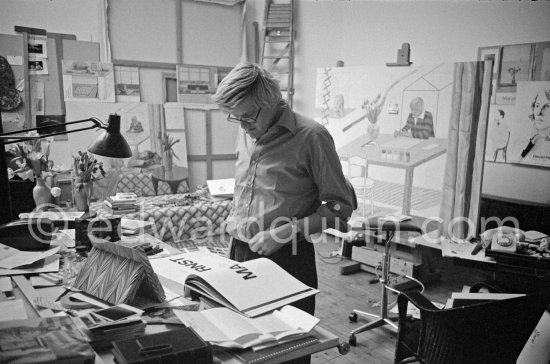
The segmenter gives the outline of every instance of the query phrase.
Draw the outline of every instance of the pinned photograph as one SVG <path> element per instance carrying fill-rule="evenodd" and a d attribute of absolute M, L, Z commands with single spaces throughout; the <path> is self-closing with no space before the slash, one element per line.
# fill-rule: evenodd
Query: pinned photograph
<path fill-rule="evenodd" d="M 28 51 L 29 57 L 34 58 L 47 58 L 47 39 L 34 39 L 30 38 L 28 42 Z"/>
<path fill-rule="evenodd" d="M 43 75 L 48 74 L 48 64 L 47 59 L 43 58 L 29 58 L 28 63 L 29 74 L 33 75 Z"/>

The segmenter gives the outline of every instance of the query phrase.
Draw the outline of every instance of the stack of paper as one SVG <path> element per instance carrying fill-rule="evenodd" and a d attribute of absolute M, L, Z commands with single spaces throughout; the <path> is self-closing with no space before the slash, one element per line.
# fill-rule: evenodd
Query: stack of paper
<path fill-rule="evenodd" d="M 122 214 L 134 212 L 139 210 L 139 206 L 137 203 L 137 195 L 134 193 L 118 193 L 114 196 L 109 196 L 104 202 L 106 209 L 110 212 L 114 214 Z"/>
<path fill-rule="evenodd" d="M 175 311 L 178 318 L 185 324 L 194 328 L 202 338 L 216 346 L 227 348 L 238 348 L 243 349 L 268 343 L 281 342 L 287 342 L 291 340 L 295 340 L 308 335 L 319 322 L 319 319 L 293 306 L 285 306 L 280 309 L 264 315 L 253 318 L 248 318 L 225 307 L 220 307 L 196 312 L 186 311 Z"/>

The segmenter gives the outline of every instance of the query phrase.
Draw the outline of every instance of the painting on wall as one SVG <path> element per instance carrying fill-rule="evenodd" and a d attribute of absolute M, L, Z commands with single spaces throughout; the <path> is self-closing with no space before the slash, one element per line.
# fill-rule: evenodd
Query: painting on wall
<path fill-rule="evenodd" d="M 121 118 L 121 133 L 128 142 L 134 153 L 138 153 L 144 151 L 151 151 L 159 153 L 159 150 L 154 150 L 154 144 L 151 139 L 158 127 L 150 123 L 148 103 L 106 103 L 77 101 L 70 101 L 66 103 L 66 114 L 67 120 L 80 120 L 92 117 L 96 117 L 106 124 L 110 114 L 118 114 Z M 102 131 L 96 131 L 92 130 L 88 132 L 70 133 L 68 142 L 65 146 L 69 151 L 65 150 L 62 157 L 66 159 L 67 154 L 72 155 L 76 154 L 79 150 L 85 150 L 87 147 Z M 67 129 L 82 127 L 82 123 L 74 126 L 68 125 Z M 56 143 L 52 144 L 57 149 Z"/>
<path fill-rule="evenodd" d="M 533 76 L 533 80 L 542 81 L 550 81 L 550 42 L 538 43 L 536 48 L 535 65 L 535 71 Z"/>
<path fill-rule="evenodd" d="M 517 100 L 512 122 L 509 150 L 508 155 L 513 163 L 550 167 L 550 81 L 533 81 L 529 82 L 518 82 L 517 93 Z"/>
<path fill-rule="evenodd" d="M 109 63 L 81 61 L 67 60 L 62 60 L 63 86 L 65 101 L 88 101 L 115 102 L 115 85 L 113 65 Z"/>
<path fill-rule="evenodd" d="M 531 70 L 532 44 L 519 44 L 515 45 L 503 46 L 500 61 L 498 84 L 499 87 L 504 87 L 508 86 L 515 87 L 517 82 L 530 80 Z"/>
<path fill-rule="evenodd" d="M 115 82 L 115 90 L 116 98 L 117 102 L 140 102 L 141 100 L 140 94 L 139 71 L 139 67 L 114 66 Z"/>

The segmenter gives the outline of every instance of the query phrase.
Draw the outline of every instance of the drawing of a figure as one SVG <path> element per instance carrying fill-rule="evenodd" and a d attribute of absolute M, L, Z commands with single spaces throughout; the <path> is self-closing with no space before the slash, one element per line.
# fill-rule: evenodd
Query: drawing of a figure
<path fill-rule="evenodd" d="M 331 115 L 332 117 L 341 118 L 345 115 L 344 102 L 344 95 L 342 94 L 336 94 L 334 98 L 333 106 L 331 110 Z"/>
<path fill-rule="evenodd" d="M 142 133 L 144 130 L 143 126 L 141 121 L 138 120 L 136 116 L 132 116 L 131 121 L 131 123 L 129 129 L 126 131 L 129 133 Z"/>
<path fill-rule="evenodd" d="M 531 106 L 532 113 L 528 117 L 532 120 L 533 130 L 530 138 L 526 143 L 524 148 L 521 153 L 521 158 L 527 158 L 540 159 L 544 160 L 550 157 L 550 89 L 541 89 L 537 94 L 534 99 Z"/>
<path fill-rule="evenodd" d="M 507 150 L 510 137 L 510 128 L 505 118 L 505 113 L 503 109 L 498 109 L 492 121 L 489 122 L 488 128 L 486 150 L 486 160 L 497 162 L 507 162 Z"/>
<path fill-rule="evenodd" d="M 411 112 L 408 116 L 405 126 L 401 130 L 394 132 L 395 136 L 403 136 L 421 139 L 427 139 L 430 137 L 435 137 L 432 113 L 424 109 L 424 100 L 420 97 L 416 97 L 411 100 L 410 105 Z"/>

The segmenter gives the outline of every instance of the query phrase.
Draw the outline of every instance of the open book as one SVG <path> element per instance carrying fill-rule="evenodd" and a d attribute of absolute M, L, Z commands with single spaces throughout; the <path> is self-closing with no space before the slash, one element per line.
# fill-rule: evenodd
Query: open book
<path fill-rule="evenodd" d="M 253 318 L 249 318 L 223 307 L 194 312 L 188 311 L 175 311 L 178 318 L 185 324 L 194 328 L 203 339 L 217 346 L 228 348 L 238 348 L 243 349 L 262 344 L 274 342 L 283 342 L 307 336 L 319 322 L 319 319 L 293 306 L 285 306 L 279 310 Z"/>
<path fill-rule="evenodd" d="M 254 317 L 271 311 L 293 302 L 318 293 L 319 291 L 304 284 L 292 276 L 275 263 L 265 257 L 240 263 L 218 255 L 198 251 L 173 255 L 168 257 L 151 260 L 152 268 L 158 276 L 163 286 L 174 292 L 184 292 L 186 296 L 204 296 L 221 305 L 250 317 Z"/>

